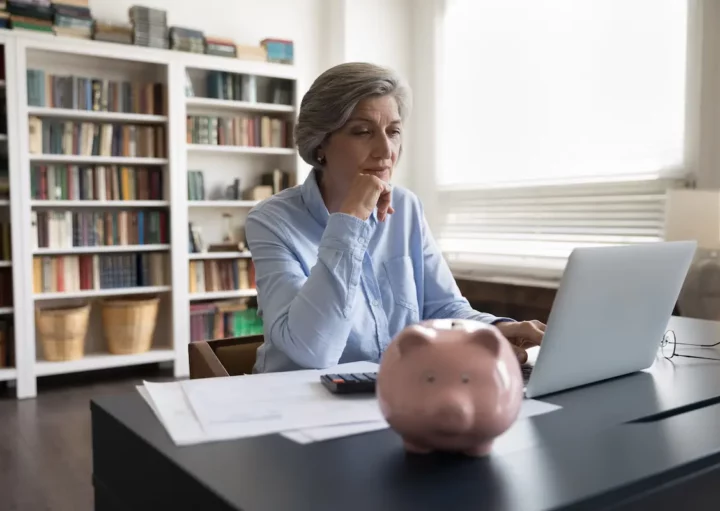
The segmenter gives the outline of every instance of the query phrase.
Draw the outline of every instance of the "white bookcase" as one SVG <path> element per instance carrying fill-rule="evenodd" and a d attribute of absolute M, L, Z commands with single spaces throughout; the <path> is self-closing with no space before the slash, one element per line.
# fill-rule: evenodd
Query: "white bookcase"
<path fill-rule="evenodd" d="M 0 137 L 0 154 L 7 159 L 9 175 L 10 199 L 0 198 L 0 217 L 5 222 L 9 221 L 11 225 L 11 240 L 12 248 L 10 261 L 0 261 L 0 271 L 7 272 L 12 276 L 12 306 L 6 305 L 0 306 L 0 320 L 9 321 L 13 326 L 13 335 L 4 340 L 8 344 L 7 349 L 13 350 L 15 359 L 14 367 L 0 367 L 0 381 L 16 381 L 20 372 L 22 357 L 18 361 L 17 346 L 22 338 L 17 326 L 18 311 L 21 311 L 23 286 L 19 284 L 23 278 L 22 265 L 16 264 L 20 257 L 21 247 L 16 241 L 21 232 L 19 226 L 20 210 L 18 189 L 19 177 L 13 170 L 17 168 L 18 151 L 15 143 L 18 139 L 17 127 L 12 121 L 16 118 L 17 102 L 13 88 L 6 88 L 7 80 L 0 80 L 0 86 L 7 115 L 6 124 L 7 130 L 1 130 Z M 15 49 L 13 40 L 0 33 L 0 49 L 3 53 L 6 77 L 12 76 L 15 66 Z"/>
<path fill-rule="evenodd" d="M 297 183 L 300 160 L 293 148 L 232 145 L 189 143 L 187 115 L 228 117 L 265 116 L 281 119 L 292 126 L 296 117 L 298 91 L 294 66 L 249 61 L 13 31 L 0 31 L 0 43 L 5 51 L 8 133 L 0 135 L 0 143 L 7 142 L 10 171 L 10 200 L 0 200 L 0 215 L 4 208 L 11 219 L 12 263 L 0 261 L 0 265 L 12 266 L 14 308 L 0 308 L 0 315 L 14 315 L 15 368 L 0 369 L 0 380 L 16 380 L 18 398 L 35 397 L 38 377 L 160 362 L 173 362 L 176 377 L 188 375 L 187 345 L 190 341 L 190 308 L 192 304 L 257 296 L 254 288 L 190 293 L 189 263 L 200 264 L 207 260 L 229 261 L 251 258 L 249 251 L 189 253 L 189 221 L 201 228 L 204 243 L 222 242 L 229 219 L 236 240 L 244 241 L 244 221 L 258 201 L 227 197 L 227 189 L 237 178 L 243 191 L 259 184 L 263 174 L 279 169 L 289 174 L 291 184 Z M 29 105 L 27 71 L 35 69 L 62 76 L 72 75 L 117 81 L 159 82 L 165 84 L 166 107 L 162 114 L 122 113 Z M 86 213 L 164 211 L 168 220 L 166 243 L 82 247 L 38 248 L 33 237 L 33 219 L 38 212 L 60 212 Z M 35 292 L 33 258 L 97 255 L 159 254 L 167 254 L 167 273 L 164 285 L 91 289 L 68 292 Z M 41 165 L 67 165 L 161 168 L 162 172 L 163 197 L 150 200 L 33 199 L 32 168 Z M 149 157 L 68 155 L 31 152 L 30 121 L 33 117 L 48 121 L 165 127 L 165 154 Z M 161 298 L 156 330 L 150 351 L 134 355 L 113 355 L 106 350 L 98 300 L 127 295 L 153 295 Z M 93 303 L 83 359 L 63 362 L 46 361 L 36 331 L 35 308 L 80 303 Z M 252 77 L 256 97 L 228 100 L 210 98 L 206 88 L 211 71 Z M 188 171 L 202 171 L 206 195 L 203 200 L 189 200 Z M 281 79 L 291 92 L 289 105 L 267 100 L 270 89 Z M 192 97 L 186 96 L 187 77 L 195 90 Z"/>

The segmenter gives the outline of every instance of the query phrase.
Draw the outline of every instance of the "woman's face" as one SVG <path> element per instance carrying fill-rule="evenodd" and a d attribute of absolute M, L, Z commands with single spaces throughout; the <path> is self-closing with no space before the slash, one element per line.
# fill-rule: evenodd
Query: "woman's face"
<path fill-rule="evenodd" d="M 328 138 L 318 151 L 318 155 L 326 160 L 324 166 L 329 177 L 334 181 L 349 185 L 358 173 L 373 174 L 386 182 L 390 181 L 401 148 L 402 136 L 402 126 L 396 100 L 391 96 L 379 96 L 365 99 L 359 102 L 346 124 Z"/>

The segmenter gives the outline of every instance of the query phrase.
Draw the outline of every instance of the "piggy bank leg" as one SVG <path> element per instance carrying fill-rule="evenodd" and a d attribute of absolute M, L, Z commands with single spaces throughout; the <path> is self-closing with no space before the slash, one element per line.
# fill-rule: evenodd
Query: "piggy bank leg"
<path fill-rule="evenodd" d="M 404 446 L 407 452 L 418 454 L 427 454 L 433 451 L 431 449 L 426 447 L 412 442 L 407 440 L 403 440 Z"/>
<path fill-rule="evenodd" d="M 483 457 L 488 455 L 491 451 L 493 443 L 492 441 L 488 442 L 482 443 L 474 447 L 465 451 L 465 454 L 469 456 L 479 457 Z"/>

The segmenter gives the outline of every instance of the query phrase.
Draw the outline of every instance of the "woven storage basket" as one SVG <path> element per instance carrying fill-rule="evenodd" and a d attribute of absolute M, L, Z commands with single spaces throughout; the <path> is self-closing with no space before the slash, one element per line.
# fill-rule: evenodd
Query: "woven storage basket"
<path fill-rule="evenodd" d="M 106 300 L 102 302 L 102 320 L 104 334 L 110 353 L 117 354 L 133 354 L 145 352 L 150 349 L 156 325 L 159 298 L 129 298 Z"/>
<path fill-rule="evenodd" d="M 38 333 L 41 343 L 45 360 L 52 361 L 64 361 L 80 359 L 84 354 L 84 342 L 87 331 L 90 308 L 89 303 L 88 305 L 45 309 L 36 309 L 36 321 Z"/>

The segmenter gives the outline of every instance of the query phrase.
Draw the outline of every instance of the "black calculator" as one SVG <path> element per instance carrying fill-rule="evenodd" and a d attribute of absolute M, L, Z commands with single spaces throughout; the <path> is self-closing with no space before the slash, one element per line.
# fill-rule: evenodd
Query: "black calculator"
<path fill-rule="evenodd" d="M 323 374 L 320 378 L 321 382 L 330 392 L 338 394 L 371 393 L 375 393 L 375 388 L 377 376 L 375 371 L 370 373 L 355 373 L 333 374 Z"/>

